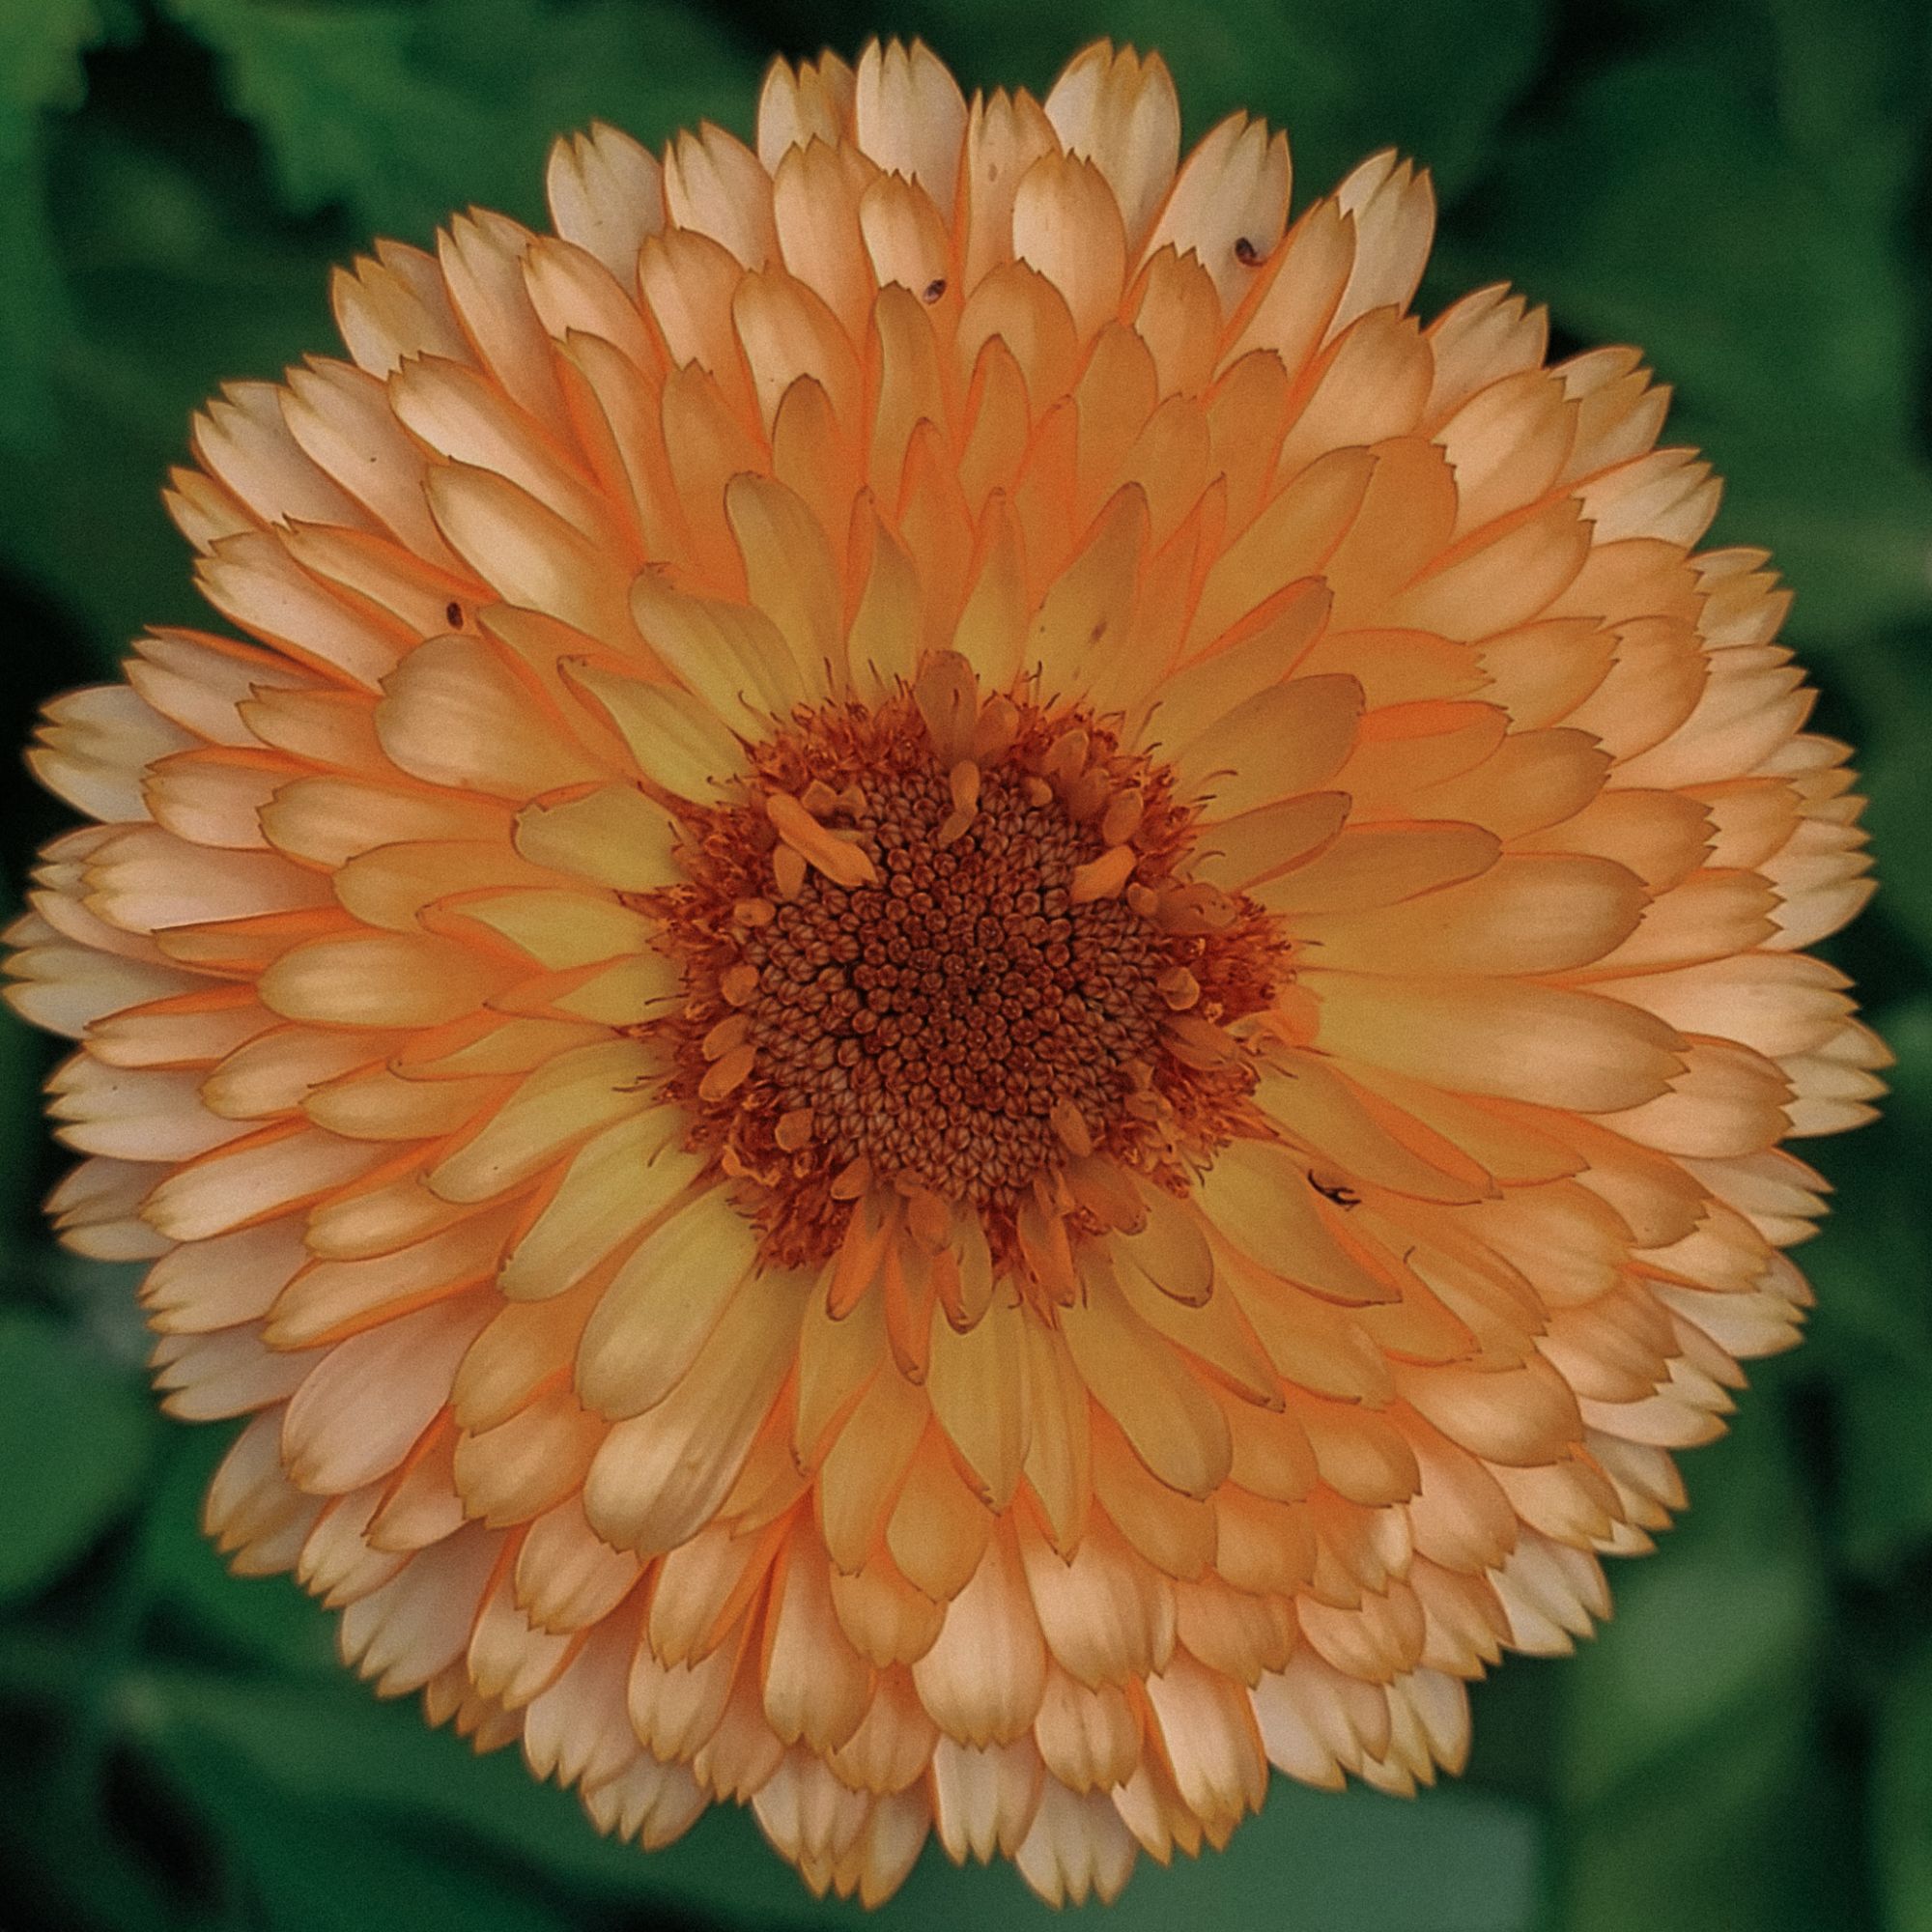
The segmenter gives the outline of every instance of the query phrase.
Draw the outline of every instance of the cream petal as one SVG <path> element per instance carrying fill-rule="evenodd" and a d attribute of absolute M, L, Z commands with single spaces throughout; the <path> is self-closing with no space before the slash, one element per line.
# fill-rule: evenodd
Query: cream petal
<path fill-rule="evenodd" d="M 1197 146 L 1182 164 L 1145 247 L 1149 256 L 1171 242 L 1182 255 L 1193 251 L 1215 281 L 1225 313 L 1232 312 L 1246 292 L 1256 265 L 1267 258 L 1279 243 L 1286 226 L 1291 179 L 1289 151 L 1285 135 L 1270 136 L 1264 124 L 1237 113 L 1223 121 Z"/>
<path fill-rule="evenodd" d="M 803 62 L 795 69 L 781 58 L 772 61 L 761 87 L 757 114 L 756 149 L 766 169 L 775 175 L 788 151 L 815 141 L 831 149 L 849 136 L 856 92 L 856 79 L 847 62 L 828 51 L 815 62 Z"/>
<path fill-rule="evenodd" d="M 1054 1907 L 1086 1904 L 1091 1896 L 1106 1904 L 1117 1898 L 1130 1875 L 1136 1853 L 1134 1837 L 1104 1792 L 1076 1793 L 1055 1777 L 1046 1778 L 1031 1828 L 1012 1856 L 1021 1875 L 1038 1896 Z"/>
<path fill-rule="evenodd" d="M 434 467 L 425 482 L 431 510 L 449 544 L 505 602 L 548 614 L 626 656 L 636 656 L 639 647 L 629 610 L 629 574 L 622 560 L 597 545 L 520 487 L 494 471 L 458 463 Z"/>
<path fill-rule="evenodd" d="M 470 1296 L 384 1322 L 334 1347 L 313 1367 L 293 1396 L 283 1420 L 282 1452 L 292 1479 L 311 1492 L 343 1494 L 393 1470 L 445 1405 L 456 1365 L 488 1313 L 486 1297 Z"/>
<path fill-rule="evenodd" d="M 1507 855 L 1473 880 L 1450 885 L 1374 911 L 1299 917 L 1294 924 L 1298 942 L 1310 948 L 1309 958 L 1328 970 L 1378 973 L 1392 968 L 1458 975 L 1541 975 L 1571 970 L 1605 958 L 1635 930 L 1650 902 L 1634 874 L 1611 861 L 1585 856 Z"/>
<path fill-rule="evenodd" d="M 769 730 L 769 720 L 788 718 L 794 706 L 824 697 L 823 672 L 814 666 L 810 672 L 793 656 L 781 632 L 759 610 L 676 591 L 648 571 L 638 579 L 631 594 L 638 629 L 671 671 L 724 722 L 759 737 Z"/>
<path fill-rule="evenodd" d="M 1416 429 L 1431 387 L 1431 351 L 1415 321 L 1380 307 L 1355 321 L 1321 359 L 1312 391 L 1298 409 L 1282 445 L 1276 473 L 1291 477 L 1331 450 L 1408 436 Z M 1384 620 L 1431 628 L 1424 620 L 1391 616 Z"/>
<path fill-rule="evenodd" d="M 479 372 L 440 358 L 419 357 L 407 362 L 387 383 L 388 400 L 396 419 L 436 456 L 503 477 L 575 529 L 590 544 L 615 549 L 620 545 L 619 529 L 589 481 L 563 460 L 553 439 Z"/>
<path fill-rule="evenodd" d="M 1319 1044 L 1329 1051 L 1463 1092 L 1603 1113 L 1647 1100 L 1662 1093 L 1682 1065 L 1677 1034 L 1652 1017 L 1591 994 L 1519 982 L 1477 980 L 1434 981 L 1396 976 L 1368 980 L 1310 970 L 1302 981 L 1322 1005 Z"/>
<path fill-rule="evenodd" d="M 675 686 L 649 682 L 584 661 L 566 661 L 563 668 L 570 682 L 590 695 L 616 727 L 630 751 L 641 777 L 676 795 L 700 802 L 708 800 L 716 787 L 737 777 L 744 764 L 744 748 L 701 698 Z"/>
<path fill-rule="evenodd" d="M 1063 1313 L 1062 1325 L 1072 1359 L 1094 1399 L 1112 1414 L 1152 1474 L 1171 1487 L 1192 1496 L 1206 1496 L 1228 1473 L 1230 1447 L 1226 1423 L 1216 1403 L 1168 1342 L 1137 1316 L 1109 1270 L 1094 1263 L 1082 1271 L 1087 1295 Z"/>
<path fill-rule="evenodd" d="M 1023 1568 L 1008 1533 L 993 1535 L 973 1577 L 949 1605 L 939 1639 L 911 1668 L 920 1698 L 941 1730 L 961 1744 L 977 1747 L 1010 1743 L 1030 1732 L 1045 1688 L 1046 1650 Z"/>
<path fill-rule="evenodd" d="M 519 675 L 504 655 L 477 638 L 451 636 L 432 639 L 412 652 L 384 681 L 384 697 L 375 710 L 376 730 L 384 750 L 400 768 L 428 782 L 457 788 L 475 788 L 516 800 L 596 778 L 598 766 L 550 715 L 540 692 Z"/>
<path fill-rule="evenodd" d="M 264 525 L 299 521 L 362 528 L 369 524 L 360 504 L 311 460 L 285 424 L 279 405 L 282 393 L 274 384 L 260 383 L 231 383 L 191 420 L 190 444 L 201 467 Z"/>
<path fill-rule="evenodd" d="M 331 281 L 331 300 L 338 327 L 355 362 L 369 375 L 384 379 L 409 356 L 430 353 L 464 360 L 474 359 L 435 258 L 408 244 L 379 240 L 373 257 L 358 257 L 352 270 L 337 270 Z"/>
<path fill-rule="evenodd" d="M 1354 745 L 1363 707 L 1362 688 L 1352 675 L 1331 674 L 1292 679 L 1264 690 L 1216 721 L 1193 743 L 1173 746 L 1178 780 L 1184 789 L 1206 799 L 1205 814 L 1212 821 L 1234 817 L 1273 801 L 1311 792 L 1325 784 L 1343 766 Z"/>
<path fill-rule="evenodd" d="M 667 148 L 663 178 L 664 200 L 670 220 L 681 228 L 703 234 L 725 247 L 745 269 L 756 270 L 777 252 L 777 239 L 772 225 L 770 179 L 758 156 L 724 129 L 705 121 L 696 134 L 682 130 Z"/>
<path fill-rule="evenodd" d="M 1014 256 L 1042 273 L 1063 295 L 1079 334 L 1087 337 L 1118 310 L 1125 284 L 1128 245 L 1119 204 L 1102 171 L 1093 163 L 1067 155 L 1048 155 L 1036 161 L 1017 185 L 1011 215 Z"/>
<path fill-rule="evenodd" d="M 619 1776 L 638 1755 L 639 1746 L 625 1712 L 625 1686 L 638 1642 L 637 1617 L 631 1613 L 611 1616 L 593 1630 L 567 1668 L 526 1708 L 523 1744 L 526 1759 L 535 1776 L 594 1787 Z"/>
<path fill-rule="evenodd" d="M 1399 159 L 1393 151 L 1383 151 L 1360 164 L 1336 189 L 1334 201 L 1353 221 L 1356 233 L 1353 269 L 1329 330 L 1338 333 L 1358 316 L 1381 306 L 1405 309 L 1417 289 L 1434 238 L 1435 200 L 1429 175 Z"/>
<path fill-rule="evenodd" d="M 428 938 L 371 932 L 352 932 L 314 940 L 284 952 L 262 977 L 259 988 L 264 1005 L 287 1018 L 328 1025 L 381 1028 L 435 1025 L 471 1011 L 504 981 L 500 966 L 468 950 Z"/>
<path fill-rule="evenodd" d="M 1097 43 L 1074 57 L 1056 81 L 1044 101 L 1044 111 L 1069 156 L 1094 161 L 1113 190 L 1124 224 L 1129 251 L 1139 252 L 1174 179 L 1179 161 L 1180 115 L 1178 95 L 1166 64 L 1156 52 L 1142 59 L 1133 49 Z"/>
<path fill-rule="evenodd" d="M 562 1633 L 587 1628 L 608 1618 L 634 1587 L 641 1571 L 636 1556 L 607 1546 L 588 1526 L 580 1498 L 571 1495 L 530 1524 L 518 1553 L 515 1576 L 518 1602 L 534 1625 Z"/>
<path fill-rule="evenodd" d="M 421 1687 L 464 1654 L 496 1560 L 499 1538 L 475 1524 L 412 1557 L 391 1580 L 348 1606 L 343 1615 L 340 1643 L 345 1660 L 376 1683 L 379 1694 L 396 1695 Z"/>
<path fill-rule="evenodd" d="M 168 1162 L 195 1158 L 235 1139 L 244 1128 L 211 1112 L 199 1101 L 197 1073 L 118 1068 L 82 1052 L 63 1064 L 47 1083 L 48 1114 L 62 1142 L 82 1152 L 142 1162 Z"/>
<path fill-rule="evenodd" d="M 1308 465 L 1223 551 L 1209 569 L 1188 631 L 1190 651 L 1205 649 L 1251 612 L 1260 612 L 1279 592 L 1319 572 L 1357 516 L 1375 468 L 1375 457 L 1365 449 L 1339 449 Z"/>
<path fill-rule="evenodd" d="M 876 281 L 859 221 L 859 205 L 868 184 L 869 169 L 851 148 L 837 149 L 817 142 L 791 150 L 775 166 L 773 192 L 775 222 L 784 268 L 823 301 L 852 341 L 863 341 Z M 832 358 L 842 368 L 844 357 Z"/>
<path fill-rule="evenodd" d="M 383 1156 L 380 1145 L 350 1142 L 315 1129 L 274 1127 L 227 1146 L 187 1164 L 152 1185 L 143 1214 L 156 1230 L 173 1240 L 198 1240 L 264 1221 L 313 1202 L 365 1172 Z"/>
<path fill-rule="evenodd" d="M 1002 88 L 988 97 L 976 95 L 968 115 L 962 185 L 966 198 L 963 290 L 970 296 L 998 266 L 1010 260 L 1012 251 L 1011 214 L 1017 185 L 1035 162 L 1059 146 L 1056 130 L 1037 100 L 1023 91 L 1010 96 Z"/>
<path fill-rule="evenodd" d="M 24 945 L 8 956 L 7 969 L 16 981 L 5 990 L 9 1005 L 32 1025 L 75 1038 L 123 1009 L 188 993 L 203 982 L 190 976 L 77 945 Z"/>
<path fill-rule="evenodd" d="M 481 209 L 457 216 L 439 237 L 438 257 L 450 300 L 469 341 L 474 344 L 482 363 L 505 393 L 568 444 L 570 428 L 547 337 L 533 308 L 523 276 L 523 258 L 534 238 L 527 229 L 505 216 Z"/>
<path fill-rule="evenodd" d="M 961 1456 L 980 1480 L 994 1508 L 1009 1506 L 1023 1468 L 1029 1440 L 1022 1323 L 1031 1319 L 1016 1301 L 996 1297 L 979 1322 L 963 1333 L 953 1328 L 940 1310 L 935 1311 L 926 1388 L 933 1413 Z"/>
<path fill-rule="evenodd" d="M 854 133 L 859 148 L 884 171 L 906 176 L 927 191 L 945 220 L 952 220 L 967 120 L 967 105 L 952 73 L 923 43 L 915 40 L 909 48 L 895 39 L 882 46 L 875 40 L 863 51 L 857 71 L 853 110 Z"/>
<path fill-rule="evenodd" d="M 662 168 L 654 156 L 632 137 L 603 122 L 594 122 L 587 132 L 556 139 L 550 152 L 546 177 L 547 201 L 556 234 L 596 256 L 625 289 L 634 283 L 639 251 L 647 236 L 659 231 L 666 217 Z"/>
<path fill-rule="evenodd" d="M 1255 1719 L 1241 1685 L 1207 1668 L 1181 1649 L 1164 1672 L 1148 1679 L 1147 1690 L 1179 1793 L 1189 1807 L 1206 1820 L 1228 1824 L 1260 1805 L 1265 1791 L 1267 1768 Z"/>

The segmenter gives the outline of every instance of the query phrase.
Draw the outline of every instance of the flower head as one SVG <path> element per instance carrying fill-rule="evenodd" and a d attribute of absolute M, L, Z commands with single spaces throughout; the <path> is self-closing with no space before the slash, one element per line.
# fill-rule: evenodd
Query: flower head
<path fill-rule="evenodd" d="M 965 99 L 930 52 L 896 44 L 769 74 L 753 151 L 708 126 L 655 157 L 606 127 L 554 150 L 549 237 L 472 212 L 428 254 L 384 243 L 335 286 L 348 361 L 320 359 L 211 403 L 169 497 L 211 603 L 247 638 L 156 631 L 116 683 L 50 706 L 35 769 L 95 822 L 53 841 L 12 960 L 21 1010 L 82 1043 L 52 1083 L 61 1136 L 87 1155 L 53 1206 L 81 1251 L 154 1262 L 143 1292 L 173 1412 L 250 1418 L 211 1489 L 207 1524 L 242 1572 L 288 1571 L 341 1614 L 344 1655 L 379 1686 L 578 1786 L 601 1826 L 661 1844 L 719 1798 L 744 1801 L 814 1888 L 888 1895 L 934 1829 L 952 1857 L 1008 1855 L 1046 1896 L 1112 1895 L 1134 1859 L 1225 1840 L 1269 1775 L 1406 1791 L 1465 1752 L 1465 1685 L 1507 1650 L 1560 1651 L 1608 1608 L 1600 1554 L 1640 1552 L 1682 1499 L 1670 1453 L 1719 1434 L 1744 1359 L 1794 1342 L 1808 1293 L 1782 1249 L 1810 1232 L 1823 1182 L 1777 1143 L 1856 1123 L 1884 1057 L 1831 969 L 1802 952 L 1866 896 L 1845 748 L 1804 731 L 1811 698 L 1775 639 L 1786 601 L 1755 551 L 1697 552 L 1718 486 L 1690 451 L 1655 447 L 1666 400 L 1628 349 L 1547 364 L 1544 318 L 1500 288 L 1412 317 L 1433 220 L 1428 178 L 1379 155 L 1290 223 L 1287 142 L 1236 115 L 1181 160 L 1176 94 L 1160 60 L 1092 47 L 1048 95 Z"/>

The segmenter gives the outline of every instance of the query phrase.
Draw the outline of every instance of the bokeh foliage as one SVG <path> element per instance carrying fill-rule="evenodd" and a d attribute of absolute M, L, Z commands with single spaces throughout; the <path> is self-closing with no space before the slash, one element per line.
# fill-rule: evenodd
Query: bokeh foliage
<path fill-rule="evenodd" d="M 135 626 L 198 617 L 156 489 L 195 403 L 224 376 L 266 376 L 328 340 L 326 272 L 381 231 L 423 242 L 447 210 L 475 200 L 534 219 L 548 137 L 599 114 L 653 140 L 704 113 L 746 132 L 765 53 L 853 46 L 870 30 L 923 33 L 971 83 L 1045 83 L 1069 50 L 1102 30 L 1167 51 L 1196 132 L 1236 103 L 1289 126 L 1304 202 L 1363 153 L 1393 141 L 1434 167 L 1444 231 L 1426 298 L 1506 278 L 1550 305 L 1560 341 L 1636 340 L 1680 391 L 1672 437 L 1704 444 L 1731 483 L 1719 538 L 1772 543 L 1800 595 L 1790 631 L 1824 685 L 1823 721 L 1862 745 L 1887 892 L 1836 949 L 1900 1056 L 1896 1096 L 1881 1125 L 1815 1152 L 1838 1185 L 1840 1213 L 1806 1257 L 1821 1301 L 1807 1348 L 1759 1370 L 1734 1435 L 1688 1460 L 1693 1511 L 1658 1558 L 1619 1571 L 1617 1620 L 1572 1662 L 1513 1662 L 1481 1691 L 1469 1777 L 1412 1804 L 1278 1788 L 1226 1855 L 1138 1873 L 1111 1923 L 1350 1932 L 1592 1932 L 1932 1926 L 1932 1208 L 1922 1168 L 1932 1116 L 1932 469 L 1926 440 L 1932 14 L 1918 0 L 0 0 L 0 724 L 14 741 L 46 694 L 103 673 Z M 45 1240 L 36 1203 L 59 1166 L 37 1121 L 48 1045 L 10 1027 L 0 1052 L 0 1925 L 108 1932 L 496 1932 L 852 1923 L 857 1914 L 816 1906 L 733 1812 L 650 1859 L 597 1839 L 572 1801 L 373 1700 L 333 1663 L 327 1620 L 286 1582 L 233 1581 L 195 1533 L 196 1503 L 222 1434 L 162 1423 L 143 1391 L 131 1269 L 75 1264 Z M 1009 1871 L 954 1873 L 931 1854 L 881 1927 L 1045 1923 Z M 0 785 L 12 890 L 58 816 L 8 761 Z"/>

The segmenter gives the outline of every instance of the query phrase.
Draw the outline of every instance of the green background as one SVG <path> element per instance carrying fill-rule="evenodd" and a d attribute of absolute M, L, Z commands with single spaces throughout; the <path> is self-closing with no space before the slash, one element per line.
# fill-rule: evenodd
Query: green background
<path fill-rule="evenodd" d="M 1227 1854 L 1138 1872 L 1108 1924 L 1348 1932 L 1932 1927 L 1932 1198 L 1921 1164 L 1932 1102 L 1932 470 L 1926 445 L 1931 20 L 1922 0 L 914 0 L 876 12 L 864 0 L 0 0 L 0 739 L 16 743 L 47 694 L 102 674 L 144 621 L 198 621 L 184 553 L 156 499 L 192 407 L 223 377 L 267 375 L 329 341 L 326 271 L 382 232 L 424 242 L 446 211 L 475 200 L 535 219 L 548 137 L 601 114 L 652 141 L 703 113 L 746 133 L 767 52 L 854 47 L 869 30 L 923 33 L 971 84 L 1046 84 L 1069 51 L 1101 30 L 1167 52 L 1194 132 L 1242 103 L 1290 128 L 1302 203 L 1370 149 L 1394 141 L 1435 169 L 1445 218 L 1425 305 L 1501 278 L 1550 304 L 1560 347 L 1632 339 L 1679 390 L 1670 440 L 1701 442 L 1730 480 L 1719 538 L 1773 544 L 1799 596 L 1789 631 L 1825 689 L 1821 722 L 1861 745 L 1887 892 L 1834 947 L 1901 1059 L 1886 1121 L 1814 1152 L 1839 1188 L 1839 1213 L 1804 1258 L 1820 1293 L 1808 1346 L 1759 1370 L 1733 1436 L 1687 1459 L 1692 1512 L 1656 1559 L 1617 1569 L 1618 1618 L 1573 1662 L 1515 1661 L 1480 1690 L 1469 1776 L 1412 1804 L 1277 1787 Z M 36 1205 L 60 1168 L 36 1114 L 50 1044 L 10 1026 L 0 1057 L 0 1927 L 450 1932 L 855 1923 L 857 1912 L 816 1906 L 738 1812 L 713 1813 L 679 1847 L 651 1857 L 597 1839 L 575 1802 L 374 1700 L 333 1664 L 329 1621 L 284 1581 L 232 1581 L 194 1533 L 197 1495 L 226 1433 L 162 1423 L 144 1391 L 132 1269 L 76 1264 L 46 1241 Z M 1045 1923 L 1009 1869 L 956 1874 L 930 1852 L 881 1927 Z M 0 782 L 10 890 L 61 816 L 7 757 Z"/>

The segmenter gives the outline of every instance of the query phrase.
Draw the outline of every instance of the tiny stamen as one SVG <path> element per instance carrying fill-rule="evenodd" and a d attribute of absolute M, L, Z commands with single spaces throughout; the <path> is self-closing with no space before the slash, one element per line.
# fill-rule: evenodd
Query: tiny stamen
<path fill-rule="evenodd" d="M 794 901 L 802 895 L 808 871 L 807 861 L 795 845 L 784 843 L 778 846 L 771 857 L 776 897 L 781 901 Z"/>
<path fill-rule="evenodd" d="M 1114 845 L 1125 843 L 1139 828 L 1145 813 L 1145 797 L 1136 786 L 1115 794 L 1102 816 L 1099 828 L 1100 836 L 1104 843 Z"/>
<path fill-rule="evenodd" d="M 699 1084 L 700 1096 L 708 1100 L 721 1099 L 742 1085 L 752 1072 L 755 1060 L 755 1049 L 749 1044 L 742 1044 L 732 1049 L 711 1066 Z"/>
<path fill-rule="evenodd" d="M 712 1027 L 703 1039 L 701 1050 L 706 1061 L 716 1062 L 745 1041 L 750 1023 L 744 1012 L 735 1012 Z"/>
<path fill-rule="evenodd" d="M 1132 873 L 1139 857 L 1131 846 L 1112 846 L 1096 858 L 1074 869 L 1067 893 L 1072 903 L 1079 904 L 1115 896 Z"/>
<path fill-rule="evenodd" d="M 843 1201 L 855 1200 L 867 1191 L 871 1185 L 873 1170 L 870 1161 L 862 1155 L 851 1160 L 833 1179 L 829 1190 L 833 1199 Z"/>
<path fill-rule="evenodd" d="M 1183 1011 L 1193 1007 L 1199 1000 L 1201 989 L 1193 974 L 1184 967 L 1177 966 L 1160 976 L 1156 983 L 1163 998 L 1169 1007 L 1177 1011 Z"/>
<path fill-rule="evenodd" d="M 1091 1155 L 1094 1151 L 1094 1138 L 1087 1122 L 1077 1105 L 1065 1095 L 1054 1101 L 1050 1116 L 1055 1131 L 1072 1153 L 1079 1156 Z"/>

